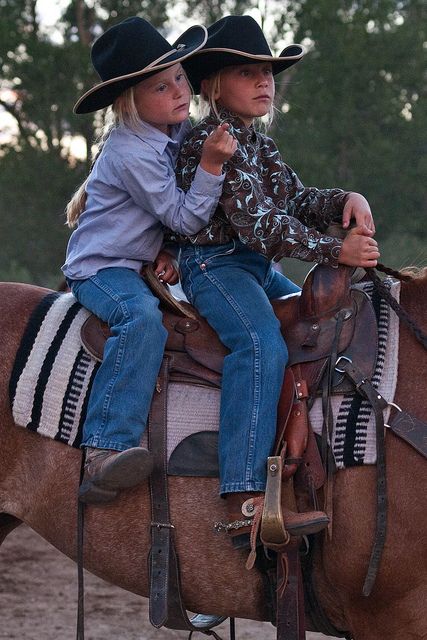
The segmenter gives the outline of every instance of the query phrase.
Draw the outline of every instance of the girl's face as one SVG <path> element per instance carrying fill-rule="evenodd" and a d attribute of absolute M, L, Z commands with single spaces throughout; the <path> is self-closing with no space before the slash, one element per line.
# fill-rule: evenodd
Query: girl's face
<path fill-rule="evenodd" d="M 224 68 L 221 72 L 218 93 L 214 98 L 224 107 L 241 118 L 246 126 L 250 126 L 255 118 L 264 116 L 269 112 L 275 95 L 275 88 L 271 63 L 267 62 L 238 65 Z"/>
<path fill-rule="evenodd" d="M 180 64 L 178 63 L 138 83 L 134 88 L 134 98 L 136 108 L 141 119 L 167 134 L 169 126 L 183 122 L 189 115 L 191 93 L 186 77 Z"/>

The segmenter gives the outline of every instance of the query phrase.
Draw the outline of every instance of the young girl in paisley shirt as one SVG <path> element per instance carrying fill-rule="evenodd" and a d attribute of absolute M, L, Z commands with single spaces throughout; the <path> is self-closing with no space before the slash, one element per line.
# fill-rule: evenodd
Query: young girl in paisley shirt
<path fill-rule="evenodd" d="M 204 141 L 219 123 L 229 123 L 230 133 L 237 139 L 237 152 L 225 163 L 226 176 L 218 207 L 207 226 L 193 236 L 181 237 L 180 264 L 183 288 L 188 298 L 216 331 L 231 353 L 224 359 L 219 437 L 220 493 L 227 498 L 230 532 L 235 537 L 249 530 L 240 506 L 248 499 L 262 497 L 266 483 L 266 458 L 271 455 L 276 429 L 277 408 L 288 355 L 286 346 L 270 301 L 300 291 L 296 285 L 272 267 L 272 261 L 287 257 L 336 266 L 340 263 L 353 266 L 374 267 L 380 254 L 373 236 L 375 230 L 370 207 L 363 196 L 338 189 L 305 188 L 294 171 L 284 163 L 274 141 L 254 129 L 254 120 L 271 112 L 274 98 L 274 76 L 295 63 L 304 55 L 300 45 L 290 45 L 277 57 L 273 57 L 258 23 L 248 16 L 227 16 L 209 27 L 207 44 L 189 62 L 187 69 L 192 87 L 210 105 L 210 113 L 192 131 L 181 148 L 178 169 L 182 187 L 186 190 L 192 183 Z M 297 513 L 284 510 L 285 524 L 290 534 L 297 535 L 316 532 L 328 524 L 328 518 L 323 512 Z M 341 221 L 345 229 L 353 217 L 357 226 L 349 232 L 344 241 L 324 234 L 331 221 Z"/>

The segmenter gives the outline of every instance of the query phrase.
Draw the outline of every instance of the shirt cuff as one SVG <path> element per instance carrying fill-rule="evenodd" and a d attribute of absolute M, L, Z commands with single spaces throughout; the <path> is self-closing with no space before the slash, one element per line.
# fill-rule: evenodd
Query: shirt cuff
<path fill-rule="evenodd" d="M 192 189 L 200 193 L 207 195 L 220 196 L 222 192 L 223 184 L 225 177 L 224 173 L 218 176 L 205 171 L 200 165 L 198 165 L 194 177 L 192 184 Z"/>
<path fill-rule="evenodd" d="M 338 268 L 338 260 L 342 245 L 343 241 L 335 237 L 331 237 L 323 236 L 323 241 L 320 241 L 318 245 L 318 254 L 316 258 L 316 262 L 330 266 L 334 268 Z"/>
<path fill-rule="evenodd" d="M 347 200 L 351 192 L 346 191 L 342 191 L 338 193 L 333 197 L 333 202 L 338 212 L 342 214 L 342 211 Z"/>

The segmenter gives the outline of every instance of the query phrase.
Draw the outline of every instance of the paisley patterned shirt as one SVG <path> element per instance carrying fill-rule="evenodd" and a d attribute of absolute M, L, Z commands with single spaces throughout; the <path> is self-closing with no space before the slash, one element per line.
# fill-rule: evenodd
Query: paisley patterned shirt
<path fill-rule="evenodd" d="M 193 236 L 174 236 L 180 243 L 207 244 L 225 244 L 235 237 L 250 248 L 276 261 L 286 256 L 313 262 L 324 262 L 336 267 L 342 241 L 323 234 L 329 224 L 341 220 L 343 207 L 348 193 L 340 189 L 319 189 L 312 187 L 304 187 L 295 172 L 284 163 L 274 141 L 251 127 L 247 128 L 239 118 L 224 110 L 220 112 L 220 122 L 227 122 L 231 125 L 229 131 L 237 139 L 238 147 L 234 155 L 224 166 L 226 174 L 222 194 L 217 208 L 208 225 Z M 210 114 L 193 129 L 182 145 L 177 165 L 178 182 L 185 191 L 189 189 L 200 160 L 203 142 L 219 124 L 216 115 Z"/>

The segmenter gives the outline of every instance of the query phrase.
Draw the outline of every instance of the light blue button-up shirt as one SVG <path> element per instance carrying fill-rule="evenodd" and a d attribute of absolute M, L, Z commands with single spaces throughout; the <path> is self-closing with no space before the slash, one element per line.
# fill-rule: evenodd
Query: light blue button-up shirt
<path fill-rule="evenodd" d="M 181 143 L 192 127 L 188 121 L 172 128 L 170 137 L 154 127 L 142 121 L 137 131 L 121 124 L 112 130 L 90 174 L 86 189 L 87 193 L 86 207 L 68 243 L 66 261 L 62 268 L 65 276 L 71 279 L 85 279 L 106 267 L 124 267 L 139 271 L 142 265 L 155 259 L 163 243 L 163 226 L 184 235 L 192 235 L 204 227 L 215 210 L 222 191 L 224 175 L 216 176 L 205 171 L 199 165 L 189 191 L 185 193 L 177 187 L 175 176 L 175 164 Z"/>

